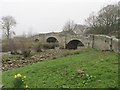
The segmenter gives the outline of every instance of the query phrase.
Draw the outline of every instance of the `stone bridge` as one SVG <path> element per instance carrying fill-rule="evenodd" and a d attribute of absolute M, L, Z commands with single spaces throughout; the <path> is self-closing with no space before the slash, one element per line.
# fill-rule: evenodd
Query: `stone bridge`
<path fill-rule="evenodd" d="M 54 33 L 39 34 L 32 37 L 32 40 L 36 41 L 37 43 L 37 41 L 43 43 L 47 43 L 45 42 L 52 43 L 58 43 L 60 48 L 75 49 L 83 47 L 90 47 L 102 50 L 112 50 L 118 53 L 119 51 L 119 42 L 120 40 L 114 37 L 112 37 L 104 35 L 85 35 L 75 34 L 71 34 L 67 33 L 67 34 L 60 33 L 56 33 L 52 32 Z"/>

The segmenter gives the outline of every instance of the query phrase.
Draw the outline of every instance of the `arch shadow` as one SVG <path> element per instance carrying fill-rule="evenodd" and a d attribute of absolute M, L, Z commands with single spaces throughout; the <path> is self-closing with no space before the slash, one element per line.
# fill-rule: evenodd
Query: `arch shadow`
<path fill-rule="evenodd" d="M 78 49 L 78 47 L 84 47 L 84 45 L 81 41 L 77 40 L 73 40 L 69 41 L 66 45 L 66 49 Z"/>
<path fill-rule="evenodd" d="M 50 37 L 48 38 L 47 38 L 46 42 L 51 43 L 58 43 L 58 40 L 54 37 Z"/>

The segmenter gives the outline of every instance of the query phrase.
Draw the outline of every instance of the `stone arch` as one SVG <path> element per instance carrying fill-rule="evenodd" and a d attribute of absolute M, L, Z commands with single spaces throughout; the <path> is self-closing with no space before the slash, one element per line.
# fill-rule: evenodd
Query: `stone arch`
<path fill-rule="evenodd" d="M 46 40 L 46 42 L 51 43 L 58 43 L 58 40 L 54 37 L 48 37 Z"/>
<path fill-rule="evenodd" d="M 83 47 L 85 45 L 79 40 L 73 40 L 69 41 L 66 45 L 66 49 L 77 49 L 79 47 Z"/>

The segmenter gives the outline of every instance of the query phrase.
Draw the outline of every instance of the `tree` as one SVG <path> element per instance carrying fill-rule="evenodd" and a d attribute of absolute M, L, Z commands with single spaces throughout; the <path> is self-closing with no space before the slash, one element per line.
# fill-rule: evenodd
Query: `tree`
<path fill-rule="evenodd" d="M 16 24 L 16 20 L 11 16 L 4 16 L 6 17 L 2 17 L 1 22 L 1 27 L 8 40 L 9 40 L 12 34 L 15 34 L 15 32 L 11 30 Z"/>
<path fill-rule="evenodd" d="M 85 20 L 90 29 L 91 30 L 95 30 L 98 26 L 98 24 L 97 21 L 98 23 L 97 19 L 98 21 L 97 16 L 96 17 L 93 11 L 87 19 L 85 19 Z"/>
<path fill-rule="evenodd" d="M 77 24 L 76 25 L 73 21 L 69 21 L 64 25 L 63 30 L 63 32 L 67 33 L 74 34 L 74 31 Z"/>
<path fill-rule="evenodd" d="M 70 21 L 66 22 L 66 23 L 63 27 L 63 31 L 62 32 L 65 36 L 65 49 L 66 47 L 67 42 L 66 44 L 67 39 L 66 41 L 67 37 L 68 32 L 70 34 L 75 34 L 74 31 L 75 28 L 77 24 L 76 25 L 73 21 Z"/>
<path fill-rule="evenodd" d="M 118 32 L 120 32 L 118 28 L 118 20 L 119 16 L 118 11 L 120 8 L 120 4 L 118 3 L 119 4 L 108 5 L 104 7 L 100 10 L 99 11 L 97 14 L 97 15 L 92 14 L 92 15 L 89 16 L 86 20 L 87 23 L 90 29 L 88 32 L 88 33 L 97 34 L 102 34 L 113 35 L 117 35 Z"/>
<path fill-rule="evenodd" d="M 15 33 L 15 32 L 11 30 L 16 24 L 16 20 L 11 16 L 4 16 L 6 17 L 2 17 L 0 23 L 1 21 L 0 25 L 1 23 L 1 28 L 3 32 L 3 33 L 7 38 L 7 43 L 8 41 L 6 49 L 7 47 L 9 52 L 10 50 L 11 52 L 11 50 L 13 46 L 12 45 L 12 40 L 10 40 L 13 33 L 14 35 Z"/>
<path fill-rule="evenodd" d="M 108 31 L 105 33 L 110 33 L 112 29 L 113 30 L 118 28 L 116 28 L 118 13 L 118 5 L 109 5 L 101 9 L 98 13 L 99 15 L 98 16 L 99 20 L 102 20 L 99 22 L 103 22 L 101 23 L 103 27 L 104 25 L 104 29 Z"/>

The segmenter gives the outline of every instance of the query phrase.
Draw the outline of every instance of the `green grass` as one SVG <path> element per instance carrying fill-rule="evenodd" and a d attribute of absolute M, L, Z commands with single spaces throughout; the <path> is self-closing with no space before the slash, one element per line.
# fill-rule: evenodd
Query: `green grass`
<path fill-rule="evenodd" d="M 13 83 L 12 83 L 15 74 L 19 73 L 27 76 L 26 80 L 27 80 L 26 82 L 29 86 L 31 88 L 55 88 L 57 87 L 62 88 L 60 87 L 69 88 L 67 87 L 74 88 L 93 88 L 91 87 L 99 88 L 118 87 L 118 64 L 115 64 L 113 63 L 118 62 L 118 55 L 112 52 L 103 52 L 91 49 L 87 49 L 89 50 L 85 50 L 79 54 L 60 58 L 52 60 L 48 60 L 31 65 L 23 67 L 24 68 L 15 69 L 8 71 L 6 71 L 2 73 L 3 83 L 5 86 L 6 87 L 13 87 Z M 91 76 L 85 76 L 81 77 L 77 75 L 77 70 L 79 70 L 81 68 L 87 69 L 85 71 L 86 75 L 87 74 Z M 89 77 L 92 76 L 91 78 Z"/>

